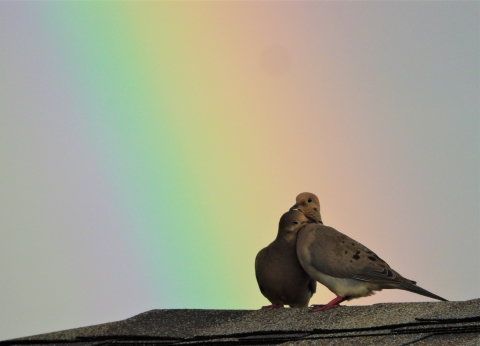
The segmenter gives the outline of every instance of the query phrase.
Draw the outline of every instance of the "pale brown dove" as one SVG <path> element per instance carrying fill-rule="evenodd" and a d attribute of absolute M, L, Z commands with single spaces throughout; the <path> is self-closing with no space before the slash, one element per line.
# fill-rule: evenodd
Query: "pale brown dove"
<path fill-rule="evenodd" d="M 323 306 L 317 306 L 310 312 L 327 310 L 338 305 L 343 301 L 372 295 L 376 291 L 384 289 L 401 289 L 443 301 L 447 300 L 416 285 L 416 282 L 405 278 L 389 267 L 387 263 L 366 247 L 331 227 L 321 224 L 309 223 L 298 231 L 297 248 L 297 255 L 302 266 L 311 277 L 324 285 L 338 297 Z"/>
<path fill-rule="evenodd" d="M 296 197 L 296 204 L 290 208 L 290 210 L 297 209 L 301 211 L 311 221 L 319 223 L 323 223 L 321 218 L 320 209 L 320 203 L 318 198 L 315 194 L 307 192 L 303 192 Z"/>
<path fill-rule="evenodd" d="M 310 299 L 316 290 L 316 281 L 310 278 L 308 274 L 304 271 L 298 259 L 296 250 L 297 232 L 308 220 L 301 212 L 294 210 L 284 213 L 280 220 L 277 237 L 272 243 L 258 253 L 255 260 L 255 271 L 258 284 L 261 292 L 272 304 L 261 308 L 280 308 L 286 305 L 293 307 L 307 307 Z"/>

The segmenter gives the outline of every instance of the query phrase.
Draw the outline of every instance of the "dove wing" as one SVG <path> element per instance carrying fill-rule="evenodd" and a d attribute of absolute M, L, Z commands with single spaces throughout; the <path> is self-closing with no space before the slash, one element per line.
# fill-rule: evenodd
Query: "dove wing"
<path fill-rule="evenodd" d="M 308 247 L 310 260 L 310 264 L 319 271 L 330 276 L 340 278 L 347 278 L 380 283 L 386 283 L 405 280 L 409 281 L 390 268 L 388 264 L 367 247 L 331 227 L 318 224 L 309 224 L 300 232 L 312 232 L 313 236 L 307 239 L 308 244 L 301 244 Z"/>

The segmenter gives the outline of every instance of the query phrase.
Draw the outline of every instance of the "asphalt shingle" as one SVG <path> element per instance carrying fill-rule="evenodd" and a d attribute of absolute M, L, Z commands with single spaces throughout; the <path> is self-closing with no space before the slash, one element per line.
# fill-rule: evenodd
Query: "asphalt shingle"
<path fill-rule="evenodd" d="M 247 310 L 152 310 L 122 321 L 115 322 L 4 341 L 0 344 L 16 345 L 25 344 L 49 345 L 71 343 L 78 345 L 116 344 L 120 343 L 154 345 L 176 344 L 187 345 L 215 344 L 220 345 L 264 344 L 301 345 L 424 345 L 480 345 L 480 298 L 467 301 L 451 302 L 399 303 L 377 304 L 369 306 L 345 306 L 325 312 L 309 313 L 307 308 L 293 309 Z"/>

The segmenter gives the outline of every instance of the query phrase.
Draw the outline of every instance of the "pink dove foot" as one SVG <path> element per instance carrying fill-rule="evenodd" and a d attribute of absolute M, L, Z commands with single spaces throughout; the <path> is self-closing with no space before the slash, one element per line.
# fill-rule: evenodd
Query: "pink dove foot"
<path fill-rule="evenodd" d="M 340 307 L 340 305 L 339 304 L 345 300 L 347 299 L 344 297 L 340 297 L 340 296 L 335 298 L 327 304 L 325 305 L 314 305 L 314 309 L 310 310 L 309 312 L 327 311 L 333 308 Z"/>

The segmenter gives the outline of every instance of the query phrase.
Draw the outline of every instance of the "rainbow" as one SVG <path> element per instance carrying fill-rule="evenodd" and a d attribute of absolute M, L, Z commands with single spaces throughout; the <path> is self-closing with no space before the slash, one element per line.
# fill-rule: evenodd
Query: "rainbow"
<path fill-rule="evenodd" d="M 429 37 L 437 30 L 396 30 L 405 24 L 381 3 L 286 2 L 65 2 L 21 3 L 5 2 L 0 5 L 0 44 L 0 112 L 9 116 L 0 118 L 1 144 L 5 150 L 5 218 L 10 226 L 5 242 L 22 245 L 23 259 L 4 275 L 13 293 L 18 270 L 28 278 L 41 274 L 36 298 L 61 310 L 70 309 L 87 321 L 92 311 L 102 310 L 97 322 L 123 318 L 153 308 L 255 309 L 267 303 L 258 290 L 254 274 L 254 255 L 275 238 L 280 216 L 293 204 L 296 194 L 308 190 L 319 195 L 324 221 L 375 250 L 404 276 L 418 281 L 422 271 L 395 249 L 389 254 L 382 250 L 409 240 L 401 225 L 392 226 L 392 221 L 409 214 L 419 218 L 421 206 L 430 205 L 432 215 L 440 215 L 441 205 L 431 204 L 435 191 L 447 197 L 450 192 L 443 189 L 455 174 L 448 160 L 430 162 L 432 149 L 447 146 L 446 138 L 459 138 L 446 115 L 437 122 L 429 120 L 429 114 L 447 114 L 457 101 L 443 104 L 439 101 L 477 88 L 457 89 L 469 83 L 448 84 L 458 75 L 450 60 L 442 66 L 453 66 L 440 77 L 433 68 L 418 69 L 416 62 L 442 58 Z M 435 19 L 460 8 L 448 3 L 440 6 L 397 4 L 426 28 L 438 28 Z M 393 39 L 419 42 L 415 51 L 427 60 L 405 59 Z M 388 296 L 387 292 L 352 304 L 417 298 L 402 292 Z M 322 287 L 311 303 L 328 301 L 332 294 Z M 451 54 L 465 55 L 471 45 L 457 44 Z M 436 172 L 450 172 L 433 184 L 428 166 Z M 464 21 L 451 20 L 447 30 L 462 30 Z M 422 221 L 427 233 L 439 227 L 434 221 Z M 412 71 L 408 81 L 393 66 Z M 472 159 L 474 154 L 456 155 L 454 160 Z M 433 290 L 434 278 L 420 285 Z M 434 286 L 435 292 L 450 299 L 449 294 Z M 377 236 L 388 229 L 389 237 Z"/>

